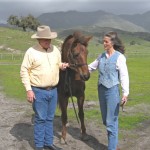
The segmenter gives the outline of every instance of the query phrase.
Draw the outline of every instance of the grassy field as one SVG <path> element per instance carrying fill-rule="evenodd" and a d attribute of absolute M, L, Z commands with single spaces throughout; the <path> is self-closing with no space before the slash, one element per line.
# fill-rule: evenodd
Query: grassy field
<path fill-rule="evenodd" d="M 0 28 L 0 47 L 2 47 L 0 50 L 0 83 L 3 87 L 3 92 L 8 96 L 16 99 L 20 101 L 26 101 L 26 94 L 23 86 L 20 79 L 20 66 L 26 49 L 35 43 L 35 40 L 31 40 L 30 37 L 33 33 L 24 33 L 24 32 L 12 29 Z M 126 56 L 130 79 L 130 90 L 129 101 L 126 107 L 133 108 L 139 105 L 143 104 L 150 105 L 150 92 L 148 91 L 150 88 L 150 83 L 149 79 L 150 71 L 149 67 L 150 63 L 150 51 L 149 53 L 150 42 L 143 40 L 139 38 L 133 39 L 130 36 L 123 36 L 122 38 L 126 47 Z M 123 129 L 131 129 L 137 125 L 141 122 L 147 119 L 150 119 L 150 114 L 145 111 L 141 111 L 137 110 L 136 113 L 131 114 L 127 113 L 121 113 L 120 122 L 120 127 Z M 91 74 L 91 78 L 86 83 L 86 101 L 98 101 L 97 90 L 97 84 L 98 76 L 97 71 Z M 94 40 L 89 43 L 89 52 L 88 63 L 94 61 L 97 57 L 103 50 L 103 46 L 99 44 L 99 46 Z M 86 119 L 93 119 L 99 121 L 100 119 L 99 107 L 98 106 L 91 109 L 86 109 L 85 114 Z M 73 110 L 69 110 L 69 116 L 73 118 L 75 117 Z M 14 53 L 8 50 L 8 48 L 19 50 L 19 53 Z M 133 40 L 137 43 L 134 45 L 130 45 L 130 42 Z M 57 41 L 54 41 L 54 44 L 57 44 Z M 60 113 L 58 109 L 56 114 Z"/>

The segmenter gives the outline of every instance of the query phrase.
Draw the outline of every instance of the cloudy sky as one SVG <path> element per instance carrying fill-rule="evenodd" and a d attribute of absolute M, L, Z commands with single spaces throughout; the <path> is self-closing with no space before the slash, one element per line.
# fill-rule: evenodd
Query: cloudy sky
<path fill-rule="evenodd" d="M 80 11 L 92 11 L 101 10 L 115 14 L 129 14 L 146 13 L 144 12 L 150 11 L 150 0 L 74 0 L 76 2 L 72 2 L 73 0 L 0 0 L 0 22 L 2 22 L 6 21 L 8 17 L 12 14 L 12 15 L 23 16 L 30 14 L 34 15 L 36 17 L 41 14 L 43 13 L 61 11 L 75 10 Z"/>

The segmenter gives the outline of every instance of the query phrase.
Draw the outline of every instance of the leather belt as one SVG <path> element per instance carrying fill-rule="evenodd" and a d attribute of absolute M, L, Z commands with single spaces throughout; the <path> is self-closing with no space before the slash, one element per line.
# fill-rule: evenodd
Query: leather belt
<path fill-rule="evenodd" d="M 31 87 L 38 88 L 44 90 L 54 90 L 52 89 L 56 88 L 56 86 L 52 86 L 44 87 L 37 87 L 33 86 Z"/>

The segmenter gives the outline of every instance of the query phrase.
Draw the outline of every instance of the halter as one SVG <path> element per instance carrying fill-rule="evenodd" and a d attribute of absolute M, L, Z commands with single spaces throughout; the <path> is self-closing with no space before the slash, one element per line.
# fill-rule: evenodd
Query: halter
<path fill-rule="evenodd" d="M 68 60 L 71 60 L 69 61 L 74 63 L 69 63 L 69 66 L 73 68 L 77 68 L 82 66 L 86 66 L 89 64 L 85 63 L 76 63 L 76 60 L 73 55 L 72 50 L 73 45 L 72 43 L 70 50 L 69 51 Z M 81 49 L 78 55 L 79 56 L 81 52 Z M 83 45 L 85 45 L 81 43 L 81 42 L 79 43 Z M 69 56 L 70 56 L 70 57 L 69 58 Z"/>
<path fill-rule="evenodd" d="M 85 65 L 89 65 L 86 63 L 81 64 L 75 63 L 71 64 L 73 63 L 69 63 L 69 66 L 77 68 L 78 67 L 84 66 Z"/>

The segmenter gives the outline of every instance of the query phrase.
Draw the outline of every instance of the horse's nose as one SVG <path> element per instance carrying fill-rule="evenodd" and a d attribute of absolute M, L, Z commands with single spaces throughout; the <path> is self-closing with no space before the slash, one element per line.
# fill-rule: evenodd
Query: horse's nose
<path fill-rule="evenodd" d="M 90 74 L 85 74 L 87 75 L 81 75 L 81 78 L 85 81 L 86 81 L 90 78 Z"/>

